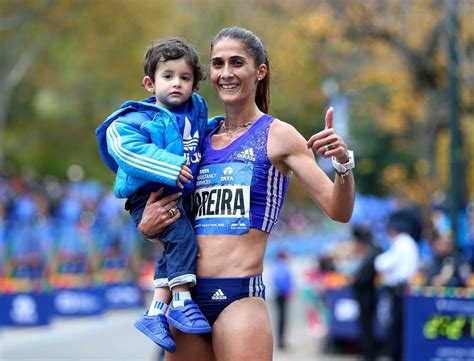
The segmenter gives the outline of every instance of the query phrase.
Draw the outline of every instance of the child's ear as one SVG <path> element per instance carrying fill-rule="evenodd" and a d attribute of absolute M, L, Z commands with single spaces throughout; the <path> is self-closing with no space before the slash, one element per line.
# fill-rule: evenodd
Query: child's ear
<path fill-rule="evenodd" d="M 153 81 L 149 76 L 145 76 L 143 79 L 143 84 L 146 90 L 151 93 L 154 94 L 154 85 Z"/>

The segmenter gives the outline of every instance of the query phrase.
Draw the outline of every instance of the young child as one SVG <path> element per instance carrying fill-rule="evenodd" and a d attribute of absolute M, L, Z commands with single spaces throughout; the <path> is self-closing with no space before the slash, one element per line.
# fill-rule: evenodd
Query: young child
<path fill-rule="evenodd" d="M 114 189 L 117 198 L 127 198 L 125 207 L 130 213 L 136 225 L 140 223 L 144 208 L 151 192 L 163 188 L 166 193 L 183 192 L 176 205 L 182 216 L 157 236 L 164 248 L 162 257 L 156 261 L 154 282 L 155 294 L 151 305 L 135 324 L 137 328 L 156 343 L 171 353 L 177 349 L 167 323 L 186 333 L 211 333 L 211 327 L 190 295 L 189 288 L 196 283 L 195 264 L 198 248 L 193 229 L 191 196 L 194 186 L 192 174 L 196 174 L 201 156 L 200 149 L 206 133 L 213 125 L 208 124 L 206 102 L 195 91 L 204 76 L 196 50 L 181 39 L 169 38 L 156 41 L 148 48 L 144 58 L 144 87 L 152 96 L 140 102 L 127 101 L 96 130 L 101 155 L 106 164 L 116 173 Z M 169 296 L 168 286 L 172 293 L 172 299 L 167 318 Z M 177 210 L 169 209 L 169 217 L 176 217 Z"/>

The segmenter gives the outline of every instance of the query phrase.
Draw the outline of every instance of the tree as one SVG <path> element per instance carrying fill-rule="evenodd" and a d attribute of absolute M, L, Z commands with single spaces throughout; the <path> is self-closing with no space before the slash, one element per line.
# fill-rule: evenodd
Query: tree
<path fill-rule="evenodd" d="M 360 140 L 355 142 L 366 149 L 367 153 L 357 153 L 365 166 L 357 169 L 359 186 L 363 191 L 388 190 L 400 187 L 410 192 L 421 201 L 426 201 L 434 188 L 442 185 L 436 179 L 443 170 L 437 169 L 438 161 L 436 157 L 440 137 L 448 130 L 448 114 L 446 32 L 444 5 L 443 1 L 319 1 L 295 19 L 287 30 L 292 39 L 304 38 L 304 44 L 314 44 L 303 50 L 300 42 L 294 41 L 288 52 L 298 55 L 306 60 L 299 63 L 301 72 L 309 72 L 310 67 L 322 67 L 322 72 L 338 79 L 345 93 L 352 98 L 353 132 Z M 472 91 L 468 84 L 472 82 L 472 72 L 468 65 L 474 36 L 471 18 L 473 14 L 472 3 L 461 1 L 460 55 L 461 83 L 464 96 L 461 105 L 463 126 L 466 130 L 472 117 Z M 374 146 L 370 146 L 359 122 L 371 122 L 376 132 L 370 139 Z M 377 144 L 377 139 L 384 141 Z"/>
<path fill-rule="evenodd" d="M 5 125 L 12 95 L 17 86 L 23 79 L 35 61 L 40 52 L 47 46 L 50 34 L 48 29 L 43 29 L 37 32 L 37 26 L 40 19 L 54 6 L 55 0 L 46 0 L 41 2 L 27 2 L 24 7 L 18 6 L 17 2 L 7 2 L 2 4 L 6 15 L 0 19 L 0 38 L 3 45 L 0 49 L 0 61 L 3 65 L 0 72 L 0 169 L 2 169 L 4 160 L 3 145 L 4 143 L 3 136 L 5 129 Z"/>
<path fill-rule="evenodd" d="M 6 164 L 18 171 L 27 165 L 42 174 L 52 174 L 64 177 L 66 165 L 76 163 L 85 167 L 87 176 L 111 182 L 113 177 L 103 166 L 97 152 L 93 129 L 125 99 L 143 99 L 141 60 L 146 47 L 153 39 L 170 35 L 184 37 L 198 48 L 203 63 L 207 65 L 210 42 L 219 29 L 237 24 L 252 30 L 263 39 L 273 64 L 271 114 L 291 123 L 307 137 L 324 127 L 323 115 L 327 102 L 321 86 L 328 76 L 337 80 L 342 93 L 351 100 L 351 146 L 356 152 L 357 162 L 356 173 L 358 190 L 363 193 L 387 194 L 400 187 L 422 201 L 428 201 L 432 189 L 448 186 L 447 143 L 448 130 L 446 34 L 443 0 L 394 1 L 332 0 L 244 0 L 240 1 L 182 0 L 171 2 L 112 0 L 99 2 L 85 1 L 24 0 L 21 8 L 5 1 L 1 3 L 0 56 L 26 47 L 30 43 L 12 40 L 16 33 L 25 32 L 24 39 L 35 39 L 43 34 L 44 42 L 31 59 L 31 64 L 13 87 L 3 107 L 5 118 L 4 145 Z M 472 129 L 473 117 L 472 56 L 474 37 L 472 2 L 461 0 L 459 48 L 461 126 L 465 134 Z M 211 116 L 221 113 L 222 108 L 209 81 L 202 83 L 199 91 L 208 101 Z M 37 14 L 24 22 L 27 26 L 20 29 L 14 20 L 16 12 L 29 10 Z M 474 156 L 474 140 L 465 137 L 467 151 Z M 303 198 L 296 187 L 292 187 L 292 196 Z M 18 52 L 8 66 L 18 63 Z M 473 171 L 468 174 L 470 183 L 474 182 Z"/>

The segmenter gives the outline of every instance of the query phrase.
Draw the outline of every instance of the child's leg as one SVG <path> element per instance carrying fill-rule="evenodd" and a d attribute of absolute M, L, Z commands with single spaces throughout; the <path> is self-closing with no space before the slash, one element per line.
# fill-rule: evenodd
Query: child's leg
<path fill-rule="evenodd" d="M 197 242 L 192 224 L 182 206 L 182 202 L 178 202 L 177 206 L 181 212 L 181 216 L 175 223 L 171 225 L 165 230 L 163 239 L 165 244 L 164 255 L 166 262 L 170 289 L 172 290 L 173 300 L 168 315 L 168 322 L 182 332 L 197 334 L 211 332 L 211 327 L 197 305 L 191 298 L 189 288 L 196 284 L 195 263 L 198 251 Z"/>
<path fill-rule="evenodd" d="M 155 266 L 154 285 L 155 287 L 152 301 L 150 306 L 146 313 L 135 323 L 135 327 L 160 346 L 170 352 L 174 352 L 176 348 L 176 345 L 172 336 L 166 316 L 167 309 L 171 299 L 171 293 L 168 286 L 168 279 L 163 277 L 163 270 L 166 270 L 166 264 L 163 257 L 155 262 Z"/>
<path fill-rule="evenodd" d="M 155 261 L 154 279 L 153 283 L 154 287 L 154 292 L 151 304 L 148 310 L 148 315 L 152 316 L 161 313 L 166 314 L 168 306 L 170 303 L 172 298 L 170 290 L 167 275 L 167 271 L 166 260 L 163 256 Z"/>
<path fill-rule="evenodd" d="M 154 289 L 153 299 L 152 300 L 149 308 L 147 314 L 151 316 L 157 315 L 161 313 L 166 314 L 168 306 L 171 301 L 171 293 L 168 286 L 163 287 L 158 287 Z"/>
<path fill-rule="evenodd" d="M 170 331 L 168 322 L 165 315 L 169 304 L 171 300 L 171 295 L 168 285 L 166 261 L 162 256 L 155 264 L 154 286 L 155 288 L 152 302 L 148 310 L 135 322 L 134 326 L 158 345 L 162 347 L 169 352 L 174 352 L 176 349 L 176 345 Z M 146 203 L 151 192 L 146 192 L 138 191 L 127 200 L 125 207 L 130 213 L 136 226 L 140 223 Z"/>
<path fill-rule="evenodd" d="M 182 284 L 174 286 L 171 290 L 172 292 L 172 305 L 173 307 L 177 307 L 184 306 L 184 301 L 187 300 L 191 300 L 192 298 L 188 288 L 190 288 L 188 283 L 184 284 Z"/>

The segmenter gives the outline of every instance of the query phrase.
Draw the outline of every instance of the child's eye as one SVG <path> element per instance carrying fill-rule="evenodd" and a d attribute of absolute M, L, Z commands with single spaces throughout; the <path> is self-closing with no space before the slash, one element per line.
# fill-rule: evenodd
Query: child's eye
<path fill-rule="evenodd" d="M 191 77 L 189 76 L 184 76 L 183 75 L 182 80 L 186 81 L 190 81 L 191 79 Z"/>
<path fill-rule="evenodd" d="M 171 74 L 165 74 L 164 73 L 163 78 L 168 80 L 172 78 Z"/>

